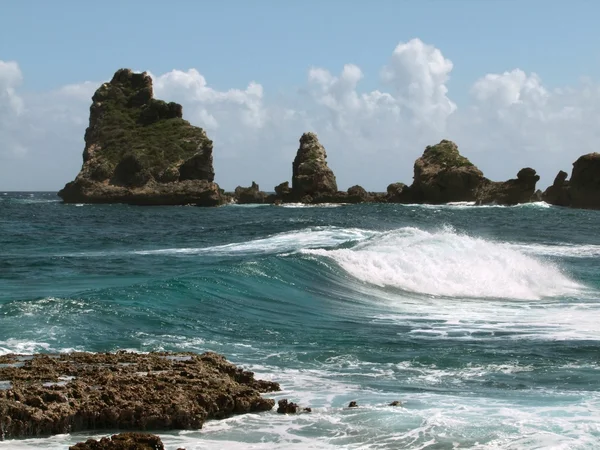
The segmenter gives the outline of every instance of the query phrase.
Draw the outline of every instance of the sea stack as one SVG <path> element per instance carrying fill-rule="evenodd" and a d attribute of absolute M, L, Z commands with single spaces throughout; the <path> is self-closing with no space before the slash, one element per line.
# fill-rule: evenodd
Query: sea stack
<path fill-rule="evenodd" d="M 85 134 L 85 148 L 83 154 L 83 165 L 75 180 L 67 184 L 58 194 L 66 203 L 124 203 L 144 205 L 170 205 L 193 204 L 201 206 L 215 206 L 225 203 L 227 199 L 214 181 L 214 174 L 212 153 L 213 144 L 203 129 L 193 126 L 182 118 L 182 106 L 176 103 L 168 103 L 153 98 L 152 78 L 145 72 L 135 73 L 128 69 L 120 69 L 114 75 L 111 81 L 100 86 L 93 96 L 88 127 Z"/>
<path fill-rule="evenodd" d="M 315 198 L 321 196 L 327 196 L 336 194 L 338 190 L 335 176 L 332 171 L 328 166 L 326 161 L 327 155 L 325 149 L 318 139 L 315 133 L 309 132 L 303 134 L 300 139 L 300 145 L 293 163 L 292 194 L 299 199 L 308 196 Z"/>
<path fill-rule="evenodd" d="M 589 209 L 600 209 L 600 153 L 591 153 L 579 157 L 573 164 L 573 168 L 570 180 L 567 180 L 567 173 L 563 171 L 559 172 L 554 181 L 553 185 L 546 190 L 543 195 L 543 200 L 553 205 Z"/>
<path fill-rule="evenodd" d="M 453 141 L 443 140 L 434 146 L 427 146 L 422 156 L 415 161 L 414 168 L 414 181 L 410 188 L 411 200 L 419 203 L 438 204 L 463 201 L 475 201 L 477 189 L 486 181 L 482 172 L 465 157 L 460 154 L 457 146 Z"/>

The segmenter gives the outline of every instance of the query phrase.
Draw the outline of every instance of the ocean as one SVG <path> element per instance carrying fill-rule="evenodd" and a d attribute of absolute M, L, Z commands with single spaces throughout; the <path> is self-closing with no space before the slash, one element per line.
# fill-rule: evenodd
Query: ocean
<path fill-rule="evenodd" d="M 440 206 L 379 204 L 306 206 L 142 207 L 119 205 L 64 205 L 54 193 L 0 193 L 0 353 L 133 350 L 216 351 L 262 378 L 281 382 L 282 392 L 267 395 L 275 399 L 286 398 L 312 408 L 311 414 L 281 415 L 273 412 L 244 415 L 206 423 L 202 430 L 159 432 L 167 449 L 391 449 L 600 449 L 600 211 L 564 209 L 536 203 L 511 207 L 477 207 L 466 203 Z M 65 449 L 69 445 L 106 431 L 0 442 L 0 449 Z M 349 401 L 356 401 L 360 408 L 347 408 Z M 398 399 L 403 407 L 387 406 Z"/>

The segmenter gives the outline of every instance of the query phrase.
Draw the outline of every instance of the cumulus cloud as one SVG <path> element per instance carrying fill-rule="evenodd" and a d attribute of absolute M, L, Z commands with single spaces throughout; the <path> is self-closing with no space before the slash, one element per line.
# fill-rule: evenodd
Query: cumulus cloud
<path fill-rule="evenodd" d="M 291 177 L 291 165 L 302 131 L 315 131 L 327 149 L 330 164 L 342 189 L 358 182 L 370 190 L 384 190 L 388 183 L 398 181 L 411 182 L 413 163 L 425 146 L 446 138 L 456 141 L 460 149 L 492 179 L 505 179 L 514 176 L 521 167 L 532 166 L 543 176 L 541 188 L 549 184 L 559 169 L 569 170 L 572 162 L 581 154 L 593 151 L 600 134 L 600 84 L 584 79 L 574 86 L 552 89 L 545 86 L 541 76 L 517 69 L 483 75 L 473 81 L 468 101 L 458 107 L 446 87 L 454 65 L 439 49 L 418 39 L 397 44 L 382 69 L 379 87 L 368 91 L 360 87 L 366 76 L 360 67 L 350 63 L 338 68 L 311 67 L 307 70 L 306 84 L 271 98 L 261 84 L 251 81 L 246 86 L 223 90 L 215 89 L 196 68 L 153 75 L 156 97 L 183 104 L 185 119 L 206 129 L 215 146 L 216 179 L 226 190 L 255 180 L 266 190 Z M 57 189 L 74 177 L 80 168 L 84 133 L 88 118 L 90 98 L 100 81 L 77 84 L 35 95 L 25 90 L 26 80 L 16 62 L 0 62 L 0 175 L 0 189 Z"/>

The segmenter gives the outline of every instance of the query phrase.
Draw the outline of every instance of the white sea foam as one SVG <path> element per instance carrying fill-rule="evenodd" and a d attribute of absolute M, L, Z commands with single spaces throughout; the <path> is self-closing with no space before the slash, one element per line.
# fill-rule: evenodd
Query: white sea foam
<path fill-rule="evenodd" d="M 381 286 L 389 286 L 417 293 L 448 297 L 538 299 L 545 297 L 565 295 L 576 292 L 581 286 L 567 277 L 554 265 L 525 254 L 505 244 L 457 233 L 449 228 L 434 232 L 408 227 L 377 235 L 373 239 L 366 240 L 349 249 L 311 249 L 301 250 L 306 254 L 324 256 L 333 259 L 348 273 L 359 280 Z"/>
<path fill-rule="evenodd" d="M 351 241 L 361 241 L 377 234 L 377 232 L 353 228 L 321 227 L 317 227 L 290 232 L 280 233 L 264 238 L 243 242 L 203 248 L 176 248 L 141 251 L 134 252 L 141 255 L 166 254 L 218 254 L 223 255 L 244 253 L 249 254 L 276 254 L 290 252 L 305 248 L 315 248 L 335 246 Z"/>

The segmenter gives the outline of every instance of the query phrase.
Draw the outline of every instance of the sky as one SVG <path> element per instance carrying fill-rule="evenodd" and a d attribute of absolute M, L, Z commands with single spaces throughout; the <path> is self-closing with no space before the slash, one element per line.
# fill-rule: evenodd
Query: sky
<path fill-rule="evenodd" d="M 155 97 L 183 104 L 185 119 L 204 128 L 214 143 L 215 181 L 227 190 L 256 181 L 266 191 L 291 177 L 291 166 L 302 132 L 315 131 L 328 152 L 328 161 L 342 190 L 358 183 L 369 190 L 383 191 L 391 182 L 412 182 L 413 163 L 426 146 L 448 138 L 493 181 L 513 178 L 521 167 L 533 167 L 543 177 L 537 187 L 546 188 L 560 169 L 568 171 L 579 156 L 596 150 L 600 137 L 600 30 L 596 23 L 600 13 L 600 2 L 589 0 L 560 1 L 556 0 L 315 0 L 123 1 L 82 2 L 78 0 L 0 0 L 0 190 L 58 190 L 77 175 L 81 164 L 92 93 L 119 68 L 147 71 L 153 76 Z"/>

